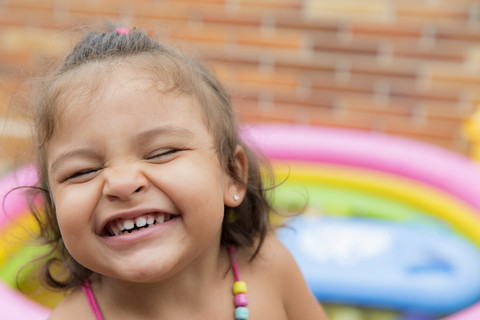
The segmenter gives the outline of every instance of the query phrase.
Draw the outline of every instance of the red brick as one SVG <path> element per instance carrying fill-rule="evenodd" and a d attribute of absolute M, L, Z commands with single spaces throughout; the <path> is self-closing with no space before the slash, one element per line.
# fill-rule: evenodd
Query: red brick
<path fill-rule="evenodd" d="M 475 79 L 470 79 L 470 81 L 459 81 L 447 80 L 443 78 L 439 79 L 433 78 L 428 80 L 428 87 L 432 89 L 440 91 L 444 90 L 445 91 L 449 91 L 453 90 L 457 92 L 463 92 L 467 90 L 473 92 L 478 91 L 479 83 L 475 83 Z"/>
<path fill-rule="evenodd" d="M 0 32 L 0 39 L 4 42 L 0 50 L 5 53 L 13 53 L 21 55 L 25 54 L 33 57 L 39 54 L 43 56 L 57 56 L 66 52 L 66 48 L 72 39 L 71 37 L 59 32 L 36 27 L 23 28 L 19 27 L 11 27 L 7 28 L 3 28 Z"/>
<path fill-rule="evenodd" d="M 374 125 L 374 116 L 370 114 L 366 113 L 353 114 L 351 112 L 336 114 L 332 112 L 327 112 L 323 110 L 311 110 L 310 115 L 309 124 L 312 125 L 329 126 L 343 128 L 348 128 L 362 130 L 366 130 L 370 131 Z"/>
<path fill-rule="evenodd" d="M 243 102 L 241 103 L 235 104 L 235 109 L 239 119 L 241 123 L 271 122 L 290 123 L 295 123 L 296 121 L 295 117 L 298 112 L 297 108 L 285 107 L 277 107 L 273 110 L 262 110 L 255 104 L 247 103 Z"/>
<path fill-rule="evenodd" d="M 462 63 L 465 59 L 465 54 L 467 47 L 459 48 L 448 46 L 435 46 L 432 48 L 420 48 L 417 46 L 394 46 L 393 53 L 393 58 L 404 58 L 413 59 L 417 60 L 419 64 L 423 61 L 437 61 L 453 63 Z"/>
<path fill-rule="evenodd" d="M 349 29 L 352 33 L 354 37 L 358 35 L 363 36 L 367 35 L 372 36 L 380 37 L 386 39 L 395 40 L 399 38 L 419 39 L 422 34 L 420 26 L 405 24 L 402 25 L 398 24 L 365 23 L 361 22 L 354 22 Z"/>
<path fill-rule="evenodd" d="M 250 54 L 252 55 L 245 55 L 237 54 L 230 52 L 228 53 L 224 52 L 220 52 L 205 52 L 205 56 L 211 61 L 214 63 L 227 63 L 231 64 L 235 66 L 260 66 L 260 58 L 256 55 Z"/>
<path fill-rule="evenodd" d="M 236 87 L 238 82 L 237 80 L 237 76 L 238 68 L 228 63 L 209 63 L 208 66 L 219 80 L 220 80 L 222 84 L 226 86 L 228 81 L 228 83 L 233 83 Z"/>
<path fill-rule="evenodd" d="M 477 28 L 469 28 L 465 26 L 460 26 L 457 28 L 439 28 L 436 32 L 436 39 L 441 40 L 459 41 L 472 43 L 472 44 L 480 42 L 480 30 Z"/>
<path fill-rule="evenodd" d="M 274 32 L 270 33 L 265 33 L 259 32 L 258 28 L 244 28 L 240 29 L 237 29 L 237 43 L 240 45 L 252 46 L 265 47 L 270 50 L 279 49 L 285 49 L 300 50 L 302 43 L 302 35 L 298 32 L 292 31 L 278 30 Z"/>
<path fill-rule="evenodd" d="M 29 137 L 21 138 L 5 135 L 0 135 L 0 161 L 4 161 L 8 160 L 12 166 L 18 164 L 18 162 L 25 163 L 33 154 L 31 151 L 31 142 Z"/>
<path fill-rule="evenodd" d="M 52 10 L 37 10 L 19 7 L 15 7 L 13 8 L 9 8 L 7 13 L 2 16 L 0 20 L 0 28 L 16 27 L 20 27 L 31 26 L 38 28 L 51 29 L 55 29 L 59 30 L 67 26 L 67 24 L 58 22 L 56 16 Z"/>
<path fill-rule="evenodd" d="M 365 85 L 348 83 L 344 84 L 339 84 L 328 82 L 321 81 L 323 82 L 313 80 L 312 88 L 321 94 L 326 94 L 327 92 L 336 94 L 337 95 L 353 94 L 354 95 L 374 95 L 374 89 L 371 84 L 367 83 Z"/>
<path fill-rule="evenodd" d="M 260 1 L 256 0 L 241 0 L 240 5 L 243 10 L 248 9 L 259 9 L 272 11 L 279 12 L 291 12 L 301 10 L 302 6 L 301 2 L 297 0 L 264 0 Z"/>
<path fill-rule="evenodd" d="M 178 3 L 181 3 L 190 6 L 200 5 L 207 4 L 217 4 L 224 5 L 226 1 L 227 0 L 168 0 L 166 1 L 167 5 L 174 5 Z M 150 2 L 153 0 L 145 0 Z"/>
<path fill-rule="evenodd" d="M 359 75 L 374 76 L 384 78 L 390 78 L 408 79 L 415 80 L 417 77 L 417 68 L 414 66 L 404 67 L 395 65 L 387 66 L 363 65 L 362 63 L 358 63 L 353 65 L 350 71 Z"/>
<path fill-rule="evenodd" d="M 7 7 L 11 9 L 18 8 L 20 8 L 34 10 L 52 10 L 54 9 L 57 2 L 56 0 L 38 0 L 34 1 L 22 0 L 17 0 L 15 1 L 8 1 Z"/>
<path fill-rule="evenodd" d="M 277 92 L 257 91 L 245 89 L 246 90 L 238 90 L 232 99 L 239 104 L 245 103 L 252 104 L 256 104 L 260 110 L 266 109 L 268 110 L 276 108 L 281 108 L 294 109 L 303 114 L 315 110 L 322 110 L 330 112 L 334 109 L 335 99 L 324 97 L 311 97 L 301 98 L 294 94 L 286 91 L 282 93 Z"/>
<path fill-rule="evenodd" d="M 166 2 L 158 1 L 151 5 L 145 4 L 142 12 L 148 15 L 149 10 L 155 13 L 161 17 L 165 17 L 166 19 L 170 19 L 173 17 L 180 18 L 182 15 L 189 19 L 201 19 L 204 14 L 216 14 L 222 17 L 227 14 L 227 9 L 224 0 L 193 1 L 191 0 L 175 0 Z"/>
<path fill-rule="evenodd" d="M 261 18 L 259 15 L 237 14 L 232 14 L 227 12 L 226 13 L 224 9 L 214 12 L 211 10 L 200 13 L 200 19 L 203 23 L 207 24 L 211 24 L 219 27 L 224 25 L 231 26 L 239 26 L 260 27 L 262 22 L 261 23 Z"/>
<path fill-rule="evenodd" d="M 238 26 L 260 26 L 260 14 L 254 15 L 237 12 L 233 13 L 228 10 L 223 0 L 210 0 L 206 1 L 184 0 L 176 0 L 164 2 L 146 3 L 135 7 L 134 14 L 140 18 L 156 18 L 160 20 L 156 23 L 161 23 L 165 20 L 193 20 L 207 24 L 211 24 L 215 26 L 223 25 Z"/>
<path fill-rule="evenodd" d="M 393 89 L 390 92 L 391 99 L 395 99 L 407 101 L 436 101 L 441 102 L 456 103 L 459 99 L 458 95 L 450 92 L 434 91 L 422 92 L 418 92 L 403 90 L 399 90 Z"/>
<path fill-rule="evenodd" d="M 456 121 L 460 125 L 464 121 L 470 116 L 470 112 L 460 109 L 456 104 L 440 102 L 429 102 L 424 104 L 427 116 L 431 119 L 447 120 Z"/>
<path fill-rule="evenodd" d="M 402 133 L 413 134 L 419 136 L 427 136 L 443 138 L 450 138 L 456 136 L 460 133 L 458 124 L 456 121 L 442 120 L 437 120 L 429 119 L 420 125 L 412 125 L 412 118 L 396 117 L 391 116 L 383 118 L 383 122 L 385 125 L 385 131 L 389 133 Z"/>
<path fill-rule="evenodd" d="M 0 66 L 4 65 L 11 70 L 17 69 L 17 67 L 19 71 L 22 69 L 27 69 L 31 61 L 31 58 L 30 53 L 26 52 L 2 52 L 0 49 Z"/>
<path fill-rule="evenodd" d="M 237 75 L 237 80 L 241 83 L 251 83 L 255 85 L 261 85 L 256 87 L 271 86 L 271 85 L 276 86 L 295 88 L 298 87 L 299 77 L 298 73 L 292 72 L 282 72 L 266 73 L 260 72 L 258 68 L 247 68 L 249 67 L 238 70 Z"/>
<path fill-rule="evenodd" d="M 281 70 L 295 70 L 299 72 L 306 72 L 313 73 L 320 72 L 335 73 L 335 66 L 331 62 L 319 61 L 321 59 L 299 59 L 301 58 L 293 59 L 289 59 L 281 58 L 275 60 L 274 64 L 275 68 L 279 68 Z"/>
<path fill-rule="evenodd" d="M 331 97 L 325 96 L 312 96 L 305 98 L 300 98 L 296 96 L 292 95 L 276 95 L 273 101 L 274 105 L 279 106 L 288 106 L 294 108 L 305 110 L 326 110 L 331 111 L 334 107 L 335 99 Z"/>
<path fill-rule="evenodd" d="M 219 43 L 223 45 L 227 42 L 227 35 L 224 29 L 214 28 L 201 26 L 197 28 L 194 28 L 186 26 L 178 27 L 173 31 L 171 35 L 175 38 L 194 42 L 196 45 L 200 45 L 205 42 L 210 43 Z"/>
<path fill-rule="evenodd" d="M 410 2 L 406 2 L 398 1 L 396 4 L 396 8 L 395 12 L 399 20 L 405 17 L 412 18 L 419 18 L 425 20 L 434 20 L 443 19 L 464 21 L 468 19 L 468 7 L 456 5 L 451 3 L 444 3 L 446 4 L 439 3 L 434 6 L 423 3 L 418 1 L 414 3 Z"/>
<path fill-rule="evenodd" d="M 431 101 L 424 103 L 404 101 L 392 99 L 387 104 L 382 104 L 375 102 L 374 98 L 361 98 L 348 96 L 349 97 L 344 98 L 345 109 L 357 111 L 368 112 L 374 114 L 395 115 L 410 118 L 414 117 L 418 112 L 422 115 L 429 119 L 459 123 L 463 122 L 469 115 L 469 113 L 464 111 L 455 104 L 443 102 Z"/>
<path fill-rule="evenodd" d="M 388 17 L 389 2 L 380 0 L 349 1 L 310 0 L 312 1 L 306 1 L 305 9 L 308 10 L 307 14 L 310 19 L 330 19 L 354 21 L 357 20 L 370 20 L 379 21 Z"/>
<path fill-rule="evenodd" d="M 335 34 L 342 28 L 341 24 L 333 22 L 314 20 L 303 20 L 297 15 L 287 14 L 289 15 L 280 15 L 275 17 L 275 26 L 278 28 L 294 30 L 298 30 L 306 32 L 323 32 L 328 33 Z"/>
<path fill-rule="evenodd" d="M 468 73 L 457 68 L 455 71 L 453 68 L 450 71 L 446 69 L 437 71 L 433 70 L 430 77 L 432 81 L 443 82 L 448 84 L 452 84 L 456 83 L 464 85 L 472 85 L 476 86 L 480 85 L 480 75 L 473 73 Z"/>
<path fill-rule="evenodd" d="M 331 53 L 337 55 L 349 55 L 370 56 L 376 58 L 378 51 L 378 44 L 351 43 L 335 43 L 326 39 L 322 37 L 317 37 L 314 42 L 313 49 L 321 53 Z"/>
<path fill-rule="evenodd" d="M 118 13 L 119 8 L 124 6 L 121 2 L 116 6 L 109 2 L 96 2 L 86 1 L 82 2 L 78 1 L 72 1 L 68 2 L 64 2 L 57 2 L 57 5 L 52 9 L 56 9 L 59 13 L 64 13 L 69 20 L 73 17 L 69 14 L 88 14 L 92 15 L 92 17 L 105 14 L 103 15 L 111 16 Z"/>
<path fill-rule="evenodd" d="M 347 110 L 369 113 L 379 115 L 383 114 L 386 115 L 393 115 L 402 116 L 408 118 L 412 115 L 414 107 L 411 103 L 400 103 L 395 101 L 391 101 L 386 104 L 381 104 L 376 102 L 373 97 L 355 97 L 349 96 L 344 98 L 344 105 Z"/>

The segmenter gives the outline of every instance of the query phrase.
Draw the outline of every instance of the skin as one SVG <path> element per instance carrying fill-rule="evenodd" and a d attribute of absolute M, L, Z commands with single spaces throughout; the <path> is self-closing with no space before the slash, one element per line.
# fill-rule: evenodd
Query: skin
<path fill-rule="evenodd" d="M 130 67 L 123 65 L 106 74 L 102 92 L 89 99 L 72 99 L 61 114 L 60 124 L 46 148 L 49 182 L 60 228 L 65 245 L 74 259 L 101 276 L 92 287 L 105 319 L 232 319 L 234 310 L 231 288 L 234 282 L 226 250 L 219 245 L 224 206 L 239 206 L 245 194 L 245 187 L 232 179 L 222 168 L 214 148 L 213 139 L 203 120 L 200 105 L 190 97 L 173 93 L 165 94 Z M 259 255 L 253 262 L 248 262 L 251 254 L 247 249 L 238 251 L 238 262 L 242 277 L 248 284 L 250 319 L 326 319 L 322 309 L 309 292 L 297 266 L 288 252 L 274 236 L 268 236 Z M 171 215 L 173 220 L 128 235 L 110 236 L 105 231 L 105 224 L 120 218 L 131 218 L 146 213 L 162 213 Z M 95 319 L 82 292 L 76 289 L 51 314 L 50 319 Z M 241 147 L 237 147 L 235 158 L 245 178 L 248 169 L 246 155 Z M 235 202 L 233 195 L 237 195 L 241 198 Z"/>

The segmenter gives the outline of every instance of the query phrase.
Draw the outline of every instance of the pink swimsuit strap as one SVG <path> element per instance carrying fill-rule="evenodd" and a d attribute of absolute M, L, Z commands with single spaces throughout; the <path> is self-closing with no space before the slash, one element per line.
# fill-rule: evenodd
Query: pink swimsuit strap
<path fill-rule="evenodd" d="M 88 280 L 83 283 L 82 290 L 96 319 L 97 320 L 104 320 L 101 312 L 93 292 L 91 288 L 90 282 Z M 235 259 L 235 250 L 234 246 L 229 246 L 228 250 L 232 265 L 234 276 L 235 282 L 240 282 L 240 277 L 237 263 Z M 248 315 L 247 318 L 239 318 L 242 319 L 248 319 Z M 243 307 L 246 304 L 242 304 Z"/>
<path fill-rule="evenodd" d="M 90 285 L 90 284 L 89 280 L 85 281 L 82 287 L 82 290 L 87 300 L 94 315 L 97 320 L 104 320 L 104 319 L 94 295 Z"/>

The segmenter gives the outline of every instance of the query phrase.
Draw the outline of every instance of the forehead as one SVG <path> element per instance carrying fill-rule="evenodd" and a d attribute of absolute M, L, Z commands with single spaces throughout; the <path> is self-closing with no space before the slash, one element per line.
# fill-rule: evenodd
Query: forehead
<path fill-rule="evenodd" d="M 166 98 L 191 99 L 191 111 L 201 116 L 206 125 L 206 115 L 197 97 L 187 89 L 180 86 L 181 80 L 173 79 L 171 75 L 159 74 L 151 69 L 138 68 L 139 64 L 129 60 L 120 60 L 111 62 L 90 63 L 65 76 L 62 87 L 58 96 L 55 109 L 58 129 L 66 119 L 74 115 L 76 117 L 93 112 L 101 112 L 104 104 L 117 100 L 118 112 L 126 112 L 119 109 L 126 106 L 121 102 L 129 98 L 136 98 L 139 102 L 148 98 L 146 94 L 160 100 Z"/>
<path fill-rule="evenodd" d="M 115 141 L 128 146 L 135 145 L 144 132 L 156 132 L 156 137 L 163 136 L 167 137 L 179 136 L 179 132 L 190 132 L 194 134 L 196 140 L 211 144 L 213 136 L 209 131 L 202 118 L 202 114 L 197 102 L 189 96 L 176 92 L 165 92 L 161 84 L 154 84 L 150 81 L 138 76 L 137 72 L 127 69 L 118 69 L 104 76 L 106 80 L 102 82 L 101 89 L 92 96 L 73 99 L 71 104 L 63 107 L 64 111 L 59 119 L 59 124 L 47 145 L 47 158 L 51 160 L 53 155 L 86 145 L 106 146 Z"/>

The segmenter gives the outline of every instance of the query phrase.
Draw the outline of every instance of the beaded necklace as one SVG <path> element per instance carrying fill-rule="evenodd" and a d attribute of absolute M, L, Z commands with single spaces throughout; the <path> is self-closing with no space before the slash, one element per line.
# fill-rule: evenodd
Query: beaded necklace
<path fill-rule="evenodd" d="M 240 276 L 237 263 L 235 259 L 235 246 L 229 246 L 228 249 L 232 266 L 235 281 L 233 287 L 234 300 L 235 308 L 235 320 L 247 320 L 249 317 L 249 311 L 247 307 L 248 303 L 247 291 L 247 287 L 245 282 L 240 280 Z"/>
<path fill-rule="evenodd" d="M 241 281 L 237 262 L 235 259 L 235 246 L 229 246 L 228 249 L 234 275 L 234 283 L 233 288 L 235 311 L 235 320 L 248 320 L 249 316 L 247 291 L 247 287 L 245 281 Z M 83 291 L 94 315 L 97 320 L 104 320 L 104 319 L 92 290 L 88 280 L 83 283 L 82 290 Z"/>

